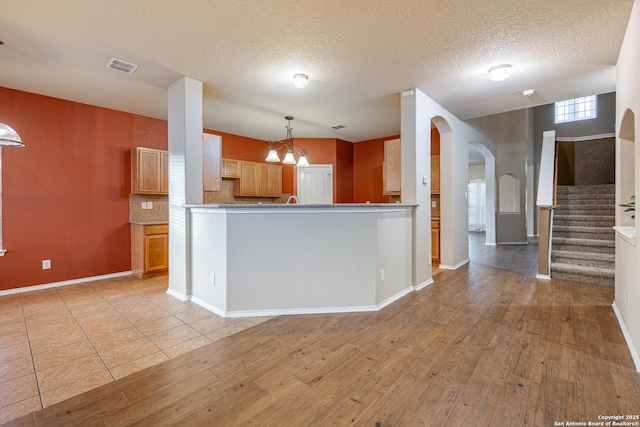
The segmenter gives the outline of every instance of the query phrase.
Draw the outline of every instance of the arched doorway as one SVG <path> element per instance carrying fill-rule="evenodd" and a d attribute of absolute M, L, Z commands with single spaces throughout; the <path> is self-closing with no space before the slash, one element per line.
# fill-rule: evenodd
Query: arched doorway
<path fill-rule="evenodd" d="M 478 164 L 482 161 L 485 187 L 484 213 L 485 225 L 485 244 L 490 245 L 496 245 L 496 228 L 495 217 L 496 195 L 495 168 L 495 156 L 486 146 L 479 142 L 473 141 L 469 141 L 469 158 L 468 162 L 471 171 L 471 164 Z"/>

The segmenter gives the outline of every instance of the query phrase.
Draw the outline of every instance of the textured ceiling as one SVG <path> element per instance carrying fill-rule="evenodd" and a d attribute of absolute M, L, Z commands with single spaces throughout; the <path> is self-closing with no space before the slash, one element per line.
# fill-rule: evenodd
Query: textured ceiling
<path fill-rule="evenodd" d="M 167 115 L 167 87 L 183 75 L 204 82 L 204 127 L 260 139 L 283 139 L 286 114 L 294 116 L 294 137 L 333 137 L 355 142 L 400 133 L 400 91 L 416 87 L 461 119 L 515 110 L 579 96 L 615 91 L 615 64 L 634 0 L 457 0 L 181 0 L 2 0 L 0 19 L 0 86 L 161 118 Z M 500 63 L 513 64 L 513 75 L 504 82 L 489 81 L 486 70 Z M 140 65 L 132 76 L 105 68 L 111 56 Z M 311 84 L 305 89 L 296 89 L 291 82 L 295 73 L 309 74 Z M 533 97 L 523 97 L 522 89 L 536 88 Z M 336 132 L 329 126 L 340 123 L 348 126 Z"/>

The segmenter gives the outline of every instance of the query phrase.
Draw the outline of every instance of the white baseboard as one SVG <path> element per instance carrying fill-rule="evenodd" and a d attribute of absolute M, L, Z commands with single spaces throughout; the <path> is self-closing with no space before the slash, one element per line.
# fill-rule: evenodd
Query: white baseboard
<path fill-rule="evenodd" d="M 498 245 L 495 243 L 490 243 L 486 242 L 485 245 L 486 246 L 492 246 L 494 247 Z"/>
<path fill-rule="evenodd" d="M 121 272 L 102 275 L 69 280 L 44 284 L 29 286 L 26 287 L 9 289 L 0 291 L 0 296 L 29 292 L 71 285 L 114 278 L 129 276 L 132 274 L 132 271 Z"/>
<path fill-rule="evenodd" d="M 182 294 L 168 288 L 166 292 L 168 294 L 180 300 L 181 301 L 188 301 L 192 300 L 192 297 L 184 294 Z"/>
<path fill-rule="evenodd" d="M 430 279 L 415 286 L 413 286 L 413 290 L 416 291 L 422 290 L 424 288 L 434 283 L 434 279 L 432 278 L 430 278 Z"/>
<path fill-rule="evenodd" d="M 629 332 L 624 321 L 615 301 L 614 301 L 612 305 L 614 312 L 615 313 L 622 331 L 633 360 L 636 367 L 636 371 L 640 374 L 640 355 L 637 349 L 633 343 Z"/>
<path fill-rule="evenodd" d="M 322 314 L 350 313 L 363 312 L 376 312 L 414 291 L 414 287 L 410 286 L 385 300 L 379 304 L 370 306 L 321 307 L 311 308 L 277 309 L 253 310 L 246 310 L 226 311 L 212 305 L 196 297 L 192 296 L 189 298 L 192 302 L 224 318 L 260 317 L 267 316 L 295 315 Z M 432 279 L 426 282 L 418 286 L 424 287 L 432 283 Z M 178 298 L 174 293 L 169 293 Z"/>
<path fill-rule="evenodd" d="M 465 265 L 470 262 L 469 259 L 467 259 L 463 261 L 452 266 L 450 265 L 439 264 L 439 268 L 443 269 L 452 270 L 456 270 L 461 267 Z"/>
<path fill-rule="evenodd" d="M 550 275 L 536 274 L 536 279 L 545 280 L 551 280 L 551 276 Z"/>
<path fill-rule="evenodd" d="M 380 310 L 403 297 L 409 293 L 413 292 L 414 290 L 413 286 L 410 286 L 388 298 L 380 303 L 376 306 L 377 310 L 376 311 Z"/>

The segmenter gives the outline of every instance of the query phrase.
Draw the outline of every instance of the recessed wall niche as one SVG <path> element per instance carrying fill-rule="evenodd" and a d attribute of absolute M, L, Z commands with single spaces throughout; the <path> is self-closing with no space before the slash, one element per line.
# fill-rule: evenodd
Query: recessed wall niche
<path fill-rule="evenodd" d="M 636 180 L 635 147 L 635 115 L 633 111 L 629 109 L 625 112 L 622 120 L 619 133 L 620 165 L 620 181 L 619 185 L 620 197 L 620 203 L 628 203 L 632 195 L 636 194 L 635 184 Z M 623 226 L 634 226 L 634 221 L 631 217 L 632 213 L 628 212 L 624 212 L 624 207 L 617 206 L 619 217 L 618 225 Z"/>
<path fill-rule="evenodd" d="M 520 213 L 520 178 L 512 174 L 508 173 L 501 176 L 499 180 L 499 213 Z"/>

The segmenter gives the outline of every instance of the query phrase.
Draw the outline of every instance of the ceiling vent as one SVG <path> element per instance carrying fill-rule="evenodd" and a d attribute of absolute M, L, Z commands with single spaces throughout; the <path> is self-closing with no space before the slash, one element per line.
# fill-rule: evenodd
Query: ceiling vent
<path fill-rule="evenodd" d="M 138 67 L 138 65 L 121 60 L 115 58 L 111 58 L 105 67 L 130 74 L 134 73 Z"/>
<path fill-rule="evenodd" d="M 336 124 L 331 126 L 329 126 L 333 129 L 338 130 L 346 128 L 348 126 L 341 124 Z"/>

